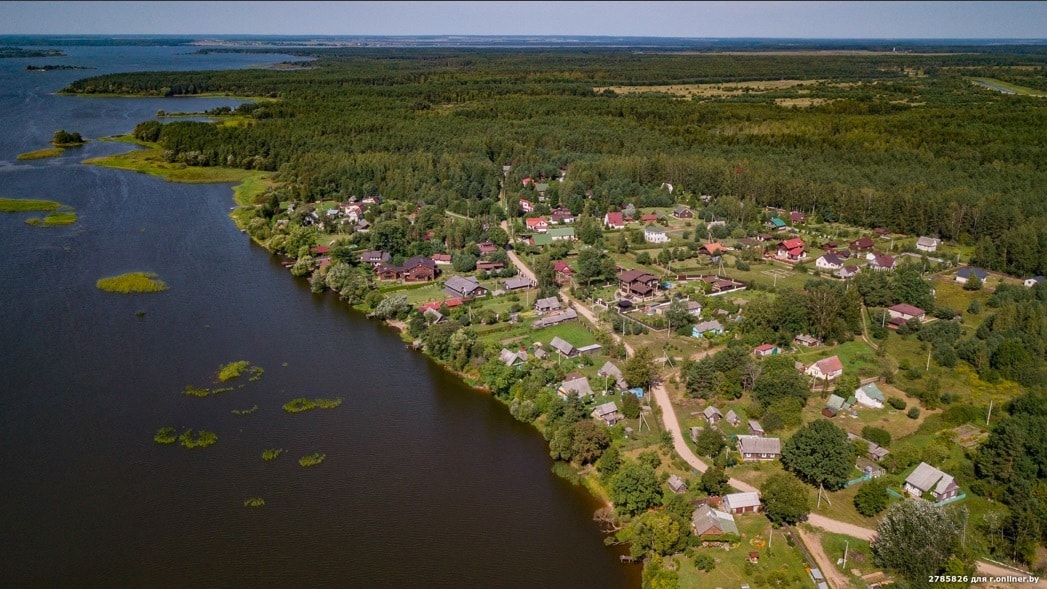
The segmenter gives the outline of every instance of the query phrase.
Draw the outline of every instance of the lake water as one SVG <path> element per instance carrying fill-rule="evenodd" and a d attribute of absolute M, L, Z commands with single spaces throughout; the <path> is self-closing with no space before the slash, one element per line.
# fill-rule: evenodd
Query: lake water
<path fill-rule="evenodd" d="M 232 203 L 230 185 L 180 185 L 133 173 L 81 165 L 81 159 L 127 150 L 126 145 L 94 141 L 54 159 L 17 162 L 17 154 L 46 147 L 55 129 L 75 130 L 90 139 L 126 132 L 159 110 L 195 112 L 237 102 L 229 99 L 123 99 L 63 97 L 51 94 L 76 78 L 114 71 L 239 68 L 291 58 L 271 55 L 190 55 L 187 48 L 69 47 L 65 58 L 0 59 L 0 197 L 56 199 L 75 208 L 80 220 L 73 226 L 46 228 L 23 223 L 31 214 L 0 214 L 0 529 L 0 584 L 10 587 L 639 587 L 639 567 L 620 564 L 590 516 L 598 506 L 584 491 L 554 476 L 543 437 L 512 418 L 501 404 L 472 390 L 421 355 L 407 350 L 394 332 L 351 311 L 331 295 L 316 295 L 234 227 L 228 215 Z M 213 386 L 219 365 L 244 359 L 266 370 L 259 382 L 233 381 L 234 390 L 205 399 L 181 394 L 186 385 Z M 158 294 L 124 296 L 96 290 L 96 279 L 131 271 L 155 271 L 171 288 Z M 161 426 L 213 430 L 220 440 L 208 449 L 156 445 L 152 435 Z M 280 405 L 295 397 L 342 397 L 345 403 L 333 410 L 286 414 Z M 26 72 L 29 64 L 90 65 L 97 70 Z M 296 460 L 315 451 L 327 454 L 323 464 L 303 469 Z M 266 447 L 287 450 L 274 462 L 261 461 Z M 248 497 L 263 497 L 266 505 L 255 510 L 242 505 Z M 240 417 L 231 412 L 258 405 L 258 412 Z"/>

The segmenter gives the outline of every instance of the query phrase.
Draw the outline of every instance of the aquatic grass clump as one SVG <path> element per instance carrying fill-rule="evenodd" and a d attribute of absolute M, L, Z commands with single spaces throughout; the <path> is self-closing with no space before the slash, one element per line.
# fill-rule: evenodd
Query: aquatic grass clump
<path fill-rule="evenodd" d="M 191 449 L 198 448 L 202 448 L 210 446 L 217 442 L 217 434 L 204 430 L 200 430 L 194 435 L 192 429 L 188 429 L 178 436 L 178 441 L 183 447 Z"/>
<path fill-rule="evenodd" d="M 326 455 L 321 453 L 316 453 L 303 457 L 299 459 L 299 464 L 304 467 L 314 466 L 319 464 L 324 461 Z"/>
<path fill-rule="evenodd" d="M 211 389 L 209 388 L 200 388 L 193 385 L 187 385 L 182 394 L 198 397 L 205 397 L 214 395 L 234 390 L 233 387 L 224 387 Z"/>
<path fill-rule="evenodd" d="M 271 448 L 263 451 L 262 456 L 263 461 L 270 461 L 275 460 L 278 456 L 284 452 L 284 449 Z"/>
<path fill-rule="evenodd" d="M 255 508 L 260 507 L 265 505 L 264 499 L 259 497 L 253 497 L 245 500 L 243 505 L 246 507 L 251 507 Z"/>
<path fill-rule="evenodd" d="M 255 412 L 259 409 L 259 405 L 255 405 L 249 409 L 235 409 L 231 411 L 235 415 L 242 416 L 251 414 Z"/>
<path fill-rule="evenodd" d="M 314 409 L 332 409 L 341 405 L 343 401 L 341 397 L 333 399 L 321 398 L 316 399 L 298 398 L 291 400 L 283 405 L 284 410 L 290 413 L 295 413 L 302 412 Z"/>
<path fill-rule="evenodd" d="M 219 381 L 224 382 L 239 377 L 250 365 L 250 361 L 236 361 L 224 365 L 219 368 L 218 375 Z"/>
<path fill-rule="evenodd" d="M 260 380 L 264 373 L 264 369 L 258 366 L 251 366 L 248 371 L 252 372 L 248 382 L 254 382 Z"/>
<path fill-rule="evenodd" d="M 0 212 L 24 212 L 53 211 L 59 209 L 62 205 L 58 202 L 36 199 L 24 199 L 0 198 Z"/>
<path fill-rule="evenodd" d="M 172 444 L 179 440 L 174 427 L 160 427 L 154 435 L 154 441 L 160 444 Z"/>
<path fill-rule="evenodd" d="M 158 279 L 156 273 L 132 272 L 116 276 L 99 279 L 96 283 L 97 288 L 105 291 L 125 294 L 159 292 L 169 289 L 166 283 Z"/>
<path fill-rule="evenodd" d="M 78 219 L 76 212 L 56 212 L 43 217 L 42 224 L 46 226 L 52 226 L 67 225 L 75 223 Z"/>

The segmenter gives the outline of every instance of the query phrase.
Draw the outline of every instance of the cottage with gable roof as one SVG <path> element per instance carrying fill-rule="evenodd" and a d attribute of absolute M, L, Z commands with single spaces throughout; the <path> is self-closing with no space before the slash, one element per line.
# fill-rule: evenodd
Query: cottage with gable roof
<path fill-rule="evenodd" d="M 753 435 L 739 435 L 737 438 L 737 448 L 743 460 L 773 460 L 779 458 L 781 454 L 781 443 L 779 438 L 773 437 L 765 437 Z"/>
<path fill-rule="evenodd" d="M 591 413 L 591 416 L 602 421 L 609 427 L 613 426 L 621 420 L 622 416 L 614 401 L 609 402 L 596 406 Z"/>
<path fill-rule="evenodd" d="M 956 497 L 959 492 L 959 487 L 952 476 L 922 461 L 917 467 L 905 480 L 904 489 L 915 498 L 919 498 L 928 493 L 938 502 Z"/>
<path fill-rule="evenodd" d="M 692 514 L 692 528 L 696 536 L 703 539 L 714 538 L 728 534 L 739 535 L 739 531 L 731 512 L 716 510 L 705 504 L 696 509 Z"/>
<path fill-rule="evenodd" d="M 838 357 L 834 355 L 828 358 L 822 359 L 808 367 L 805 371 L 805 373 L 819 380 L 833 380 L 842 375 L 843 369 L 842 363 Z"/>

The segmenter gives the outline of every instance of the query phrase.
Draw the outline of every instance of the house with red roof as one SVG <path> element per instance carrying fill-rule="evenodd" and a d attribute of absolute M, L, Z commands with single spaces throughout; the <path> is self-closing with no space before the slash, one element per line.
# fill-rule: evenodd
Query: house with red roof
<path fill-rule="evenodd" d="M 548 230 L 548 219 L 544 217 L 539 217 L 535 218 L 528 218 L 524 221 L 528 230 L 543 233 Z"/>
<path fill-rule="evenodd" d="M 755 356 L 760 357 L 764 357 L 772 355 L 776 355 L 781 351 L 778 347 L 772 344 L 763 344 L 756 347 L 753 352 Z"/>
<path fill-rule="evenodd" d="M 658 218 L 658 214 L 641 214 L 641 222 L 645 224 L 657 222 Z"/>
<path fill-rule="evenodd" d="M 851 242 L 850 249 L 855 251 L 862 252 L 872 250 L 875 244 L 871 237 L 863 237 L 855 241 Z"/>
<path fill-rule="evenodd" d="M 888 308 L 888 313 L 892 323 L 894 319 L 900 319 L 903 323 L 911 319 L 916 319 L 922 322 L 926 316 L 925 310 L 909 304 L 901 303 Z"/>
<path fill-rule="evenodd" d="M 520 199 L 519 202 L 521 210 L 525 213 L 533 212 L 535 206 L 529 200 L 525 199 Z"/>
<path fill-rule="evenodd" d="M 626 226 L 622 212 L 607 212 L 604 217 L 604 225 L 611 229 L 622 229 Z"/>
<path fill-rule="evenodd" d="M 718 242 L 713 242 L 701 246 L 698 251 L 701 253 L 711 256 L 718 256 L 728 252 L 727 248 Z"/>
<path fill-rule="evenodd" d="M 805 370 L 806 374 L 820 380 L 833 380 L 842 375 L 843 370 L 842 361 L 835 355 L 814 363 Z"/>
<path fill-rule="evenodd" d="M 534 181 L 531 177 L 526 177 L 522 179 L 522 185 L 526 187 L 531 185 L 535 182 Z"/>

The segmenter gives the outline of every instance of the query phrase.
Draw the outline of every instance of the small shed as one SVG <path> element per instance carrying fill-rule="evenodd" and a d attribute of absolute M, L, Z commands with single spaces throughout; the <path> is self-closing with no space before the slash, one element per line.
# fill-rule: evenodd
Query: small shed
<path fill-rule="evenodd" d="M 733 409 L 730 409 L 724 417 L 724 419 L 732 426 L 738 426 L 740 423 L 740 419 Z"/>
<path fill-rule="evenodd" d="M 675 494 L 679 494 L 683 493 L 687 491 L 687 486 L 685 482 L 678 476 L 676 474 L 672 474 L 668 480 L 668 484 L 670 488 Z"/>

